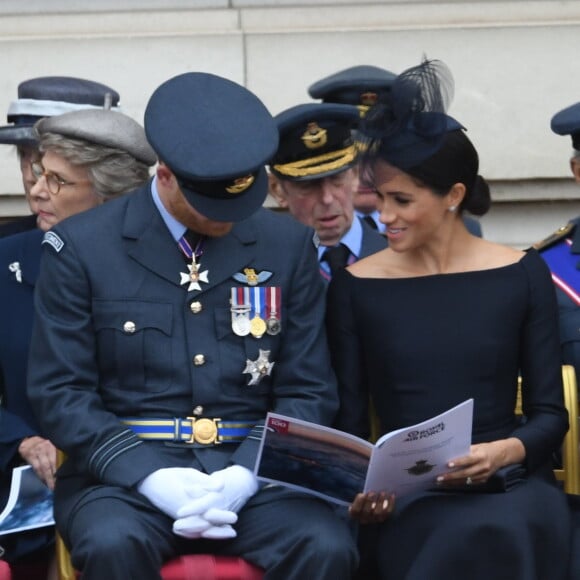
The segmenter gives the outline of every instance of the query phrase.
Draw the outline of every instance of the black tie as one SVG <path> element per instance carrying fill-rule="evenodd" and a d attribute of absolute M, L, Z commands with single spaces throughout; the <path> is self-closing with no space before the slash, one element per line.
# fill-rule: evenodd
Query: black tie
<path fill-rule="evenodd" d="M 375 230 L 378 230 L 378 226 L 374 219 L 369 215 L 367 215 L 363 217 L 363 221 L 365 221 L 369 226 Z"/>
<path fill-rule="evenodd" d="M 340 269 L 344 268 L 347 264 L 350 253 L 349 249 L 344 244 L 340 244 L 337 246 L 328 248 L 324 253 L 322 259 L 326 261 L 329 265 L 332 276 Z"/>

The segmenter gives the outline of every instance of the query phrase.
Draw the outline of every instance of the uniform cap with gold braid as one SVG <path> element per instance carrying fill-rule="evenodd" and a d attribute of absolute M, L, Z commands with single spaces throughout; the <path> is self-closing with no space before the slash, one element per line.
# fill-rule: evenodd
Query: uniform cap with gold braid
<path fill-rule="evenodd" d="M 359 117 L 358 109 L 354 106 L 337 104 L 313 103 L 298 105 L 282 112 L 275 117 L 280 136 L 280 144 L 270 166 L 272 172 L 280 178 L 295 181 L 302 181 L 326 177 L 345 170 L 357 163 L 357 152 L 351 132 L 356 125 Z"/>
<path fill-rule="evenodd" d="M 397 76 L 395 73 L 379 67 L 370 65 L 359 65 L 338 71 L 310 85 L 308 92 L 312 98 L 320 99 L 325 103 L 336 103 L 353 105 L 358 107 L 362 117 L 371 106 L 383 102 Z"/>
<path fill-rule="evenodd" d="M 278 133 L 275 122 L 265 106 L 253 93 L 233 81 L 207 73 L 186 73 L 170 79 L 157 88 L 149 100 L 145 113 L 145 131 L 149 142 L 159 157 L 174 173 L 187 200 L 196 210 L 211 220 L 229 222 L 242 221 L 259 209 L 267 196 L 267 176 L 265 167 L 278 147 Z"/>

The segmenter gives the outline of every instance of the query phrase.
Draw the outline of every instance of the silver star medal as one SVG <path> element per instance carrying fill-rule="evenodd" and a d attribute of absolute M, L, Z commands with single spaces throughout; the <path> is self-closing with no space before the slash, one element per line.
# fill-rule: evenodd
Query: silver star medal
<path fill-rule="evenodd" d="M 247 386 L 257 385 L 265 376 L 270 376 L 273 367 L 275 363 L 273 362 L 269 362 L 270 350 L 265 350 L 259 349 L 259 355 L 257 359 L 253 361 L 249 359 L 246 360 L 246 366 L 243 372 L 251 375 L 251 379 Z"/>
<path fill-rule="evenodd" d="M 208 276 L 208 269 L 200 273 L 201 264 L 196 263 L 195 258 L 193 256 L 191 265 L 187 266 L 189 273 L 180 272 L 181 279 L 180 284 L 183 285 L 189 283 L 188 292 L 195 290 L 201 291 L 200 282 L 209 283 Z"/>

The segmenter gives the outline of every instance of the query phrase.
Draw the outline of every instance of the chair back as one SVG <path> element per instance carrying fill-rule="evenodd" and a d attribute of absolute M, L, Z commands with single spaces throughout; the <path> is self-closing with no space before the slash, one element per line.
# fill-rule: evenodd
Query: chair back
<path fill-rule="evenodd" d="M 575 371 L 573 365 L 562 365 L 562 372 L 564 401 L 569 417 L 569 428 L 562 445 L 562 467 L 553 469 L 557 480 L 562 482 L 563 490 L 567 493 L 576 495 L 580 494 L 580 467 L 579 444 L 579 430 L 578 421 L 579 415 L 577 385 Z M 522 380 L 519 376 L 517 397 L 515 413 L 522 416 Z"/>

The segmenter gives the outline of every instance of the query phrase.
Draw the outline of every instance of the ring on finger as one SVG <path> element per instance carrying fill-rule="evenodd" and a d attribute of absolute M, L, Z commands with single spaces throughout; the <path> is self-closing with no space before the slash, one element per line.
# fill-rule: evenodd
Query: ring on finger
<path fill-rule="evenodd" d="M 471 477 L 469 475 L 466 479 L 465 483 L 469 486 L 472 485 L 473 481 Z"/>

